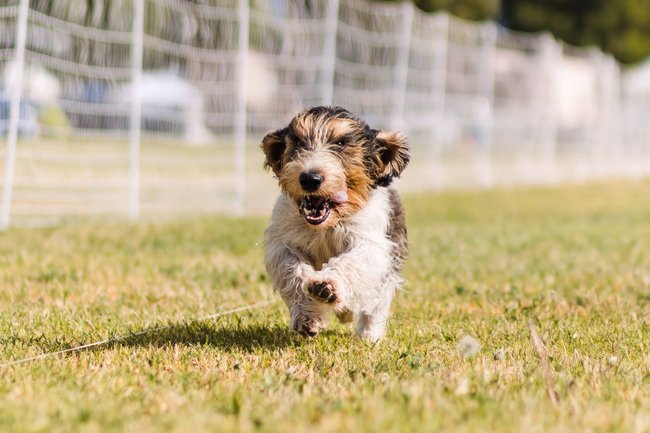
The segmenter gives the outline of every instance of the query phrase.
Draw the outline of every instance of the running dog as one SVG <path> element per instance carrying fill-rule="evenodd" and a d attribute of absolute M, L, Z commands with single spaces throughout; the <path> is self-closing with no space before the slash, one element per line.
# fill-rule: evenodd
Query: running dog
<path fill-rule="evenodd" d="M 403 282 L 400 273 L 407 254 L 407 235 L 403 206 L 396 190 L 389 187 L 394 177 L 398 177 L 407 165 L 410 157 L 405 137 L 398 132 L 389 132 L 373 129 L 343 108 L 322 106 L 308 109 L 297 114 L 286 127 L 267 133 L 260 145 L 265 155 L 265 167 L 272 170 L 278 180 L 281 191 L 274 208 L 270 224 L 266 231 L 265 264 L 274 286 L 290 310 L 290 328 L 306 337 L 314 337 L 325 328 L 332 310 L 342 322 L 356 321 L 357 334 L 366 340 L 377 341 L 384 337 L 393 295 Z"/>

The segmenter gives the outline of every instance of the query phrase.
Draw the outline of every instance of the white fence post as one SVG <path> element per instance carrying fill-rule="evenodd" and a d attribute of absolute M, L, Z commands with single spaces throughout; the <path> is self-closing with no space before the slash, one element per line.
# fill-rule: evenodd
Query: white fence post
<path fill-rule="evenodd" d="M 434 90 L 434 118 L 430 129 L 430 133 L 432 137 L 431 162 L 431 170 L 433 178 L 433 184 L 435 188 L 439 189 L 443 186 L 442 166 L 441 162 L 442 150 L 447 143 L 449 132 L 446 126 L 445 118 L 446 114 L 447 80 L 447 67 L 450 17 L 448 13 L 442 12 L 435 17 L 435 25 L 438 29 L 434 35 L 433 45 L 437 54 L 434 66 L 435 70 L 430 74 L 433 81 L 432 85 Z"/>
<path fill-rule="evenodd" d="M 246 94 L 249 40 L 249 7 L 248 0 L 239 0 L 238 9 L 238 56 L 236 72 L 237 90 L 237 110 L 235 114 L 234 135 L 234 155 L 236 190 L 236 198 L 235 213 L 239 215 L 243 214 L 245 210 L 245 184 L 246 180 L 245 169 L 246 136 L 247 120 Z"/>
<path fill-rule="evenodd" d="M 134 0 L 134 14 L 132 34 L 131 60 L 132 100 L 130 118 L 130 145 L 129 168 L 129 216 L 134 220 L 138 218 L 140 210 L 140 152 L 141 130 L 142 98 L 141 86 L 142 82 L 143 52 L 144 14 L 144 0 Z"/>
<path fill-rule="evenodd" d="M 0 230 L 5 230 L 9 227 L 12 198 L 16 152 L 19 125 L 23 75 L 24 71 L 27 31 L 29 8 L 29 0 L 21 0 L 17 19 L 17 23 L 15 51 L 16 74 L 14 86 L 10 91 L 10 117 L 9 121 L 7 145 L 5 159 L 5 168 L 3 188 L 2 206 L 0 220 Z"/>
<path fill-rule="evenodd" d="M 538 141 L 542 162 L 545 167 L 547 176 L 551 182 L 557 181 L 557 112 L 559 108 L 557 103 L 555 74 L 561 57 L 561 48 L 550 33 L 546 33 L 540 36 L 540 51 L 539 78 L 533 82 L 536 87 L 535 100 L 537 111 L 536 127 L 535 136 Z"/>
<path fill-rule="evenodd" d="M 609 163 L 608 168 L 610 171 L 606 174 L 610 176 L 619 174 L 621 169 L 621 160 L 624 132 L 622 126 L 622 111 L 623 113 L 622 100 L 621 71 L 619 65 L 610 53 L 606 56 L 607 62 L 607 75 L 606 82 L 608 85 L 608 99 L 607 103 L 608 111 L 607 115 L 610 120 L 611 125 L 607 139 L 607 143 Z"/>
<path fill-rule="evenodd" d="M 323 105 L 333 105 L 334 82 L 336 61 L 336 50 L 338 22 L 339 0 L 329 0 L 328 5 L 326 21 L 326 29 L 323 53 L 323 80 L 321 92 L 321 96 Z"/>
<path fill-rule="evenodd" d="M 433 66 L 439 70 L 432 75 L 435 99 L 434 103 L 435 111 L 442 117 L 444 116 L 446 100 L 447 57 L 449 32 L 449 17 L 448 13 L 444 12 L 437 15 L 435 19 L 435 24 L 440 30 L 435 35 L 434 44 L 440 63 Z"/>
<path fill-rule="evenodd" d="M 478 142 L 479 150 L 477 171 L 478 169 L 478 179 L 481 186 L 491 186 L 494 182 L 493 163 L 494 117 L 495 100 L 494 96 L 495 74 L 495 61 L 498 32 L 497 25 L 491 21 L 483 25 L 482 46 L 482 52 L 483 68 L 477 71 L 480 96 L 475 107 L 477 111 L 479 135 Z"/>
<path fill-rule="evenodd" d="M 414 10 L 414 5 L 410 2 L 403 2 L 401 6 L 402 12 L 402 31 L 400 35 L 399 47 L 396 60 L 395 82 L 393 100 L 393 111 L 391 117 L 391 128 L 403 128 L 404 116 L 404 112 L 408 75 L 409 62 L 411 39 Z"/>
<path fill-rule="evenodd" d="M 613 175 L 618 167 L 619 159 L 619 152 L 622 133 L 620 126 L 620 116 L 621 108 L 620 97 L 621 91 L 618 65 L 610 54 L 606 54 L 601 51 L 599 54 L 599 64 L 598 78 L 601 95 L 600 96 L 600 114 L 599 118 L 601 131 L 600 132 L 600 151 L 597 160 L 597 167 L 598 175 L 605 176 L 609 176 Z"/>

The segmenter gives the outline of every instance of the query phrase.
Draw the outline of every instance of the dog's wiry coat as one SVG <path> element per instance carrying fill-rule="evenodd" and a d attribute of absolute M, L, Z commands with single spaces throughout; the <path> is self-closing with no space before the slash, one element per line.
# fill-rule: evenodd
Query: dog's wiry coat
<path fill-rule="evenodd" d="M 399 274 L 407 252 L 406 230 L 403 209 L 397 192 L 389 187 L 392 178 L 398 176 L 408 163 L 409 155 L 404 138 L 398 133 L 374 130 L 345 110 L 337 107 L 316 107 L 298 114 L 286 128 L 271 132 L 263 139 L 262 148 L 266 155 L 266 166 L 271 168 L 278 178 L 282 192 L 276 203 L 270 224 L 266 232 L 266 266 L 274 286 L 288 306 L 291 314 L 291 328 L 307 336 L 314 336 L 326 326 L 329 314 L 333 311 L 343 320 L 353 316 L 357 321 L 357 331 L 360 336 L 376 341 L 384 336 L 393 294 L 403 281 Z"/>

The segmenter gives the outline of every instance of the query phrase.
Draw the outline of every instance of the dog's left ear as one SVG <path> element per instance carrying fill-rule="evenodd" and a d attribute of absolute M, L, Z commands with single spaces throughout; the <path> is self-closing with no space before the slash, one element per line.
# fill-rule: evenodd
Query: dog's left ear
<path fill-rule="evenodd" d="M 282 158 L 286 148 L 285 137 L 288 129 L 286 128 L 268 132 L 262 140 L 261 147 L 266 156 L 264 164 L 264 168 L 271 168 L 277 177 L 282 169 Z"/>
<path fill-rule="evenodd" d="M 379 163 L 379 167 L 377 183 L 380 186 L 388 186 L 394 177 L 399 177 L 401 173 L 408 164 L 410 159 L 410 155 L 405 136 L 397 131 L 378 131 L 375 140 L 378 147 Z"/>

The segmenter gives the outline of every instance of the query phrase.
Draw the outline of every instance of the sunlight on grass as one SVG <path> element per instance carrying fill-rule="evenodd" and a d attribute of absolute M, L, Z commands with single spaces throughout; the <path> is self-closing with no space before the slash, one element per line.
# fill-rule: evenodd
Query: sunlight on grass
<path fill-rule="evenodd" d="M 397 297 L 386 340 L 376 347 L 357 340 L 347 326 L 335 324 L 317 339 L 306 341 L 287 332 L 287 313 L 281 303 L 209 321 L 192 322 L 193 318 L 275 297 L 264 273 L 262 258 L 264 219 L 203 218 L 161 223 L 71 224 L 49 229 L 15 230 L 0 235 L 0 363 L 160 326 L 164 329 L 88 350 L 0 369 L 0 431 L 202 431 L 372 432 L 383 431 L 649 431 L 650 418 L 650 183 L 594 183 L 586 186 L 417 195 L 406 197 L 411 253 L 405 273 L 407 285 Z M 528 321 L 533 322 L 545 344 L 559 403 L 555 408 L 548 398 L 538 356 L 531 342 Z M 459 342 L 468 336 L 481 346 L 469 356 L 459 353 Z"/>

